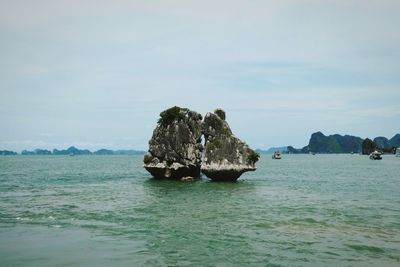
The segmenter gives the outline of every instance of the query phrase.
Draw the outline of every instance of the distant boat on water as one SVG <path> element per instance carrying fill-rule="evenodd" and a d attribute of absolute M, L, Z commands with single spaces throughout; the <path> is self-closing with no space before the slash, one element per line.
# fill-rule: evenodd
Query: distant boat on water
<path fill-rule="evenodd" d="M 382 155 L 381 157 L 382 153 L 380 152 L 375 150 L 375 151 L 370 154 L 369 158 L 372 160 L 380 160 L 382 159 Z"/>
<path fill-rule="evenodd" d="M 279 151 L 275 151 L 272 156 L 272 159 L 281 159 L 281 155 Z"/>
<path fill-rule="evenodd" d="M 69 156 L 75 156 L 75 154 L 74 153 L 70 153 Z"/>

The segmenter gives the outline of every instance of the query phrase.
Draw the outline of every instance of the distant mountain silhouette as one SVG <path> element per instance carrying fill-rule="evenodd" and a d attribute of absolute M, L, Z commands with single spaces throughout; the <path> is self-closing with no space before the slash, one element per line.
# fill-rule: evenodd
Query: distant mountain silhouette
<path fill-rule="evenodd" d="M 36 149 L 33 151 L 23 150 L 21 153 L 21 155 L 50 155 L 53 153 L 49 150 L 43 149 Z"/>
<path fill-rule="evenodd" d="M 145 151 L 137 150 L 115 150 L 101 149 L 94 152 L 92 153 L 95 155 L 141 155 L 145 153 Z"/>
<path fill-rule="evenodd" d="M 389 140 L 385 137 L 379 136 L 381 137 L 377 137 L 373 139 L 373 141 L 376 145 L 378 147 L 382 149 L 388 149 L 392 147 L 392 145 L 390 141 L 391 140 Z"/>
<path fill-rule="evenodd" d="M 309 151 L 319 153 L 348 153 L 361 151 L 360 150 L 363 139 L 359 137 L 347 135 L 343 136 L 337 134 L 326 136 L 322 132 L 317 132 L 312 134 L 309 142 L 308 149 Z"/>
<path fill-rule="evenodd" d="M 13 151 L 5 150 L 0 150 L 0 155 L 5 156 L 13 155 L 17 155 L 17 153 Z"/>
<path fill-rule="evenodd" d="M 308 145 L 300 149 L 297 149 L 289 145 L 286 152 L 295 154 L 298 153 L 352 153 L 364 152 L 366 153 L 372 149 L 376 149 L 381 150 L 387 152 L 393 152 L 395 147 L 400 147 L 400 134 L 397 134 L 390 139 L 390 140 L 385 137 L 376 137 L 373 141 L 369 139 L 363 139 L 357 136 L 345 135 L 344 136 L 337 134 L 326 136 L 321 132 L 317 132 L 312 134 Z M 363 144 L 366 146 L 364 150 L 362 145 L 365 140 L 368 140 Z"/>
<path fill-rule="evenodd" d="M 53 151 L 48 150 L 44 149 L 36 149 L 32 151 L 24 150 L 20 154 L 26 156 L 31 155 L 141 155 L 145 153 L 145 151 L 139 150 L 117 150 L 101 149 L 94 152 L 89 151 L 91 150 L 85 149 L 79 149 L 73 146 L 72 146 L 67 149 L 63 150 L 53 149 Z M 5 150 L 0 150 L 0 155 L 18 155 L 18 153 L 13 151 Z"/>
<path fill-rule="evenodd" d="M 397 134 L 394 136 L 389 140 L 391 145 L 395 147 L 400 147 L 400 134 Z"/>
<path fill-rule="evenodd" d="M 92 154 L 92 152 L 86 149 L 81 150 L 73 146 L 72 146 L 65 150 L 60 150 L 54 149 L 52 153 L 54 155 L 88 155 Z"/>
<path fill-rule="evenodd" d="M 286 145 L 281 147 L 272 147 L 267 150 L 257 149 L 255 151 L 260 154 L 271 154 L 275 152 L 276 151 L 278 151 L 282 153 L 286 153 L 287 149 Z"/>
<path fill-rule="evenodd" d="M 271 147 L 270 149 L 266 150 L 257 149 L 256 151 L 261 154 L 270 154 L 277 150 L 283 153 L 295 154 L 304 153 L 357 153 L 361 152 L 366 153 L 372 149 L 376 149 L 390 153 L 394 152 L 396 147 L 400 147 L 400 134 L 394 135 L 391 139 L 381 136 L 374 138 L 373 141 L 369 139 L 363 139 L 357 136 L 345 135 L 344 136 L 337 134 L 327 136 L 320 132 L 316 132 L 312 134 L 308 145 L 302 148 L 294 148 L 293 146 L 281 147 Z M 141 155 L 145 153 L 145 151 L 139 150 L 120 150 L 100 149 L 94 152 L 87 149 L 79 149 L 73 146 L 72 146 L 64 150 L 53 149 L 53 151 L 42 149 L 36 149 L 32 151 L 23 150 L 20 155 L 102 155 Z M 17 155 L 17 152 L 6 150 L 0 150 L 0 155 Z M 362 146 L 364 140 L 364 149 Z"/>

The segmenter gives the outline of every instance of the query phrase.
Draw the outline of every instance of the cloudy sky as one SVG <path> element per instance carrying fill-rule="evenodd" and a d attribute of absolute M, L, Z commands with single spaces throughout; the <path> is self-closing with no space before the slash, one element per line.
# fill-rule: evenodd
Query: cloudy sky
<path fill-rule="evenodd" d="M 312 132 L 321 131 L 326 134 L 351 134 L 363 137 L 392 136 L 400 131 L 400 1 L 355 1 L 351 0 L 323 1 L 234 1 L 162 1 L 44 0 L 10 1 L 0 0 L 0 149 L 64 148 L 72 145 L 91 149 L 106 148 L 145 149 L 161 110 L 176 105 L 190 108 L 203 114 L 218 107 L 226 110 L 228 121 L 235 134 L 255 148 L 267 148 L 271 146 L 292 145 L 299 147 L 306 145 Z"/>

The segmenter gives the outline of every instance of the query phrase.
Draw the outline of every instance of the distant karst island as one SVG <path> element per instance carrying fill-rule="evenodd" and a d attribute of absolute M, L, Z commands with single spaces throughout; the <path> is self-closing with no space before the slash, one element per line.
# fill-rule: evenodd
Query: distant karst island
<path fill-rule="evenodd" d="M 296 148 L 289 146 L 272 147 L 267 150 L 260 149 L 256 149 L 250 153 L 253 157 L 257 157 L 261 154 L 271 154 L 277 151 L 286 154 L 307 154 L 312 153 L 325 154 L 354 153 L 369 154 L 376 150 L 388 154 L 395 154 L 396 148 L 400 147 L 400 133 L 396 134 L 390 139 L 380 136 L 373 139 L 367 138 L 363 139 L 360 137 L 349 135 L 343 135 L 335 134 L 326 136 L 321 132 L 316 132 L 311 135 L 308 145 L 301 148 Z M 9 150 L 0 150 L 0 156 L 27 155 L 143 155 L 147 151 L 130 149 L 124 150 L 120 150 L 100 149 L 93 152 L 87 149 L 79 149 L 72 146 L 66 149 L 58 149 L 48 150 L 46 149 L 24 150 L 19 153 Z M 221 110 L 216 110 L 223 118 L 222 126 L 218 126 L 215 122 L 210 122 L 208 127 L 223 127 L 217 130 L 223 131 L 215 137 L 215 128 L 210 135 L 204 125 L 198 127 L 203 127 L 203 133 L 206 138 L 209 149 L 204 151 L 207 153 L 205 158 L 210 165 L 211 163 L 208 159 L 214 158 L 209 156 L 210 151 L 218 154 L 218 157 L 222 158 L 229 154 L 227 151 L 223 152 L 219 148 L 221 140 L 225 140 L 220 136 L 227 136 L 232 134 L 223 114 L 226 114 Z M 159 126 L 166 125 L 173 122 L 175 118 L 170 108 L 161 116 L 158 122 Z M 212 115 L 206 114 L 207 121 L 214 120 L 216 114 Z M 205 172 L 206 166 L 203 166 Z M 203 125 L 206 122 L 205 118 Z"/>
<path fill-rule="evenodd" d="M 45 149 L 36 149 L 31 151 L 23 150 L 19 155 L 141 155 L 145 153 L 145 151 L 139 150 L 118 150 L 102 149 L 92 152 L 87 149 L 79 149 L 73 146 L 69 147 L 70 148 L 59 150 L 54 148 L 52 151 Z M 0 150 L 0 155 L 18 155 L 18 153 L 13 151 L 5 150 Z"/>
<path fill-rule="evenodd" d="M 395 153 L 396 148 L 400 146 L 400 134 L 396 134 L 390 139 L 381 136 L 377 137 L 372 140 L 368 138 L 364 139 L 360 137 L 348 135 L 344 135 L 344 136 L 337 134 L 326 136 L 321 132 L 317 132 L 312 134 L 308 145 L 300 149 L 289 146 L 284 150 L 280 147 L 282 153 L 296 154 L 305 153 L 321 153 L 325 154 L 348 153 L 355 153 L 370 154 L 373 150 L 378 150 L 385 153 Z"/>

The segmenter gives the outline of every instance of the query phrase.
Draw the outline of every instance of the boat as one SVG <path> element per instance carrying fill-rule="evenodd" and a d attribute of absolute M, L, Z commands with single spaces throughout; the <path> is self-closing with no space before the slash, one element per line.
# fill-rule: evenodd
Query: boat
<path fill-rule="evenodd" d="M 279 151 L 275 151 L 272 156 L 272 159 L 281 159 L 281 155 Z"/>
<path fill-rule="evenodd" d="M 381 160 L 382 158 L 382 153 L 378 151 L 375 150 L 375 151 L 370 154 L 369 157 L 371 160 Z"/>

